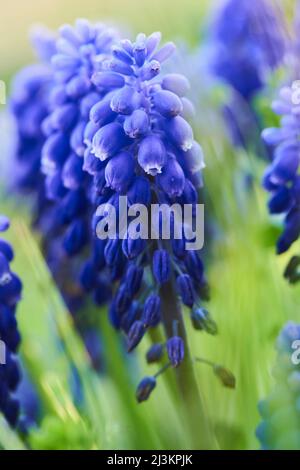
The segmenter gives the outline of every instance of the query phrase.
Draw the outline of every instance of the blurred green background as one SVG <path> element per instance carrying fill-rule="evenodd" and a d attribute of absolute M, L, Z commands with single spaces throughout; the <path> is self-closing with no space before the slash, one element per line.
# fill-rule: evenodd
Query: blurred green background
<path fill-rule="evenodd" d="M 94 21 L 98 20 L 121 24 L 123 28 L 127 27 L 130 31 L 150 33 L 154 30 L 162 31 L 165 39 L 180 37 L 195 45 L 200 36 L 201 19 L 207 10 L 208 5 L 218 5 L 223 0 L 216 0 L 212 2 L 208 0 L 113 0 L 106 1 L 100 0 L 30 0 L 26 2 L 19 0 L 15 0 L 2 6 L 0 20 L 2 37 L 6 39 L 0 43 L 1 73 L 6 78 L 8 74 L 17 69 L 20 65 L 25 64 L 33 57 L 28 40 L 28 32 L 33 25 L 43 24 L 51 28 L 57 28 L 65 22 L 72 22 L 80 16 Z"/>

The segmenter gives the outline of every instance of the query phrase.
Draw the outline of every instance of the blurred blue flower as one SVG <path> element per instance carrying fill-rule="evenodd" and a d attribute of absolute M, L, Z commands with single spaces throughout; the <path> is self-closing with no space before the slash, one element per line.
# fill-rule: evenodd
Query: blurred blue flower
<path fill-rule="evenodd" d="M 273 111 L 281 117 L 281 123 L 279 128 L 273 128 L 265 129 L 262 134 L 263 139 L 270 148 L 273 156 L 272 162 L 266 170 L 263 180 L 263 186 L 269 192 L 271 196 L 268 203 L 269 210 L 271 214 L 279 214 L 284 216 L 284 230 L 277 243 L 277 253 L 280 254 L 288 250 L 293 243 L 299 238 L 300 232 L 300 178 L 298 174 L 299 166 L 299 153 L 300 149 L 299 138 L 300 129 L 299 110 L 299 105 L 293 103 L 293 97 L 296 90 L 287 86 L 282 88 L 279 94 L 279 98 L 273 104 Z"/>
<path fill-rule="evenodd" d="M 223 113 L 230 132 L 233 143 L 238 146 L 247 147 L 256 145 L 259 140 L 260 119 L 253 106 L 253 98 L 265 85 L 271 72 L 282 63 L 285 51 L 285 32 L 280 11 L 276 11 L 268 0 L 255 0 L 251 2 L 247 0 L 227 0 L 221 10 L 213 26 L 212 37 L 212 43 L 213 54 L 211 66 L 215 75 L 229 86 L 234 92 L 231 99 L 224 108 Z M 227 22 L 230 17 L 230 24 Z"/>
<path fill-rule="evenodd" d="M 52 74 L 49 61 L 55 50 L 55 37 L 53 33 L 44 28 L 38 28 L 31 37 L 37 55 L 40 62 L 27 66 L 17 73 L 13 81 L 9 104 L 10 113 L 13 118 L 15 136 L 14 155 L 9 160 L 9 172 L 13 171 L 14 177 L 9 183 L 10 189 L 22 195 L 31 194 L 31 201 L 35 204 L 34 211 L 34 222 L 38 223 L 48 205 L 45 196 L 44 179 L 40 172 L 41 151 L 45 138 L 40 124 L 48 114 L 48 97 L 52 87 Z"/>
<path fill-rule="evenodd" d="M 16 357 L 21 338 L 18 330 L 16 318 L 16 308 L 21 296 L 22 284 L 18 277 L 10 269 L 10 263 L 14 257 L 12 248 L 8 242 L 1 238 L 0 241 L 0 360 L 0 410 L 3 414 L 11 426 L 16 426 L 19 415 L 19 401 L 14 397 L 14 393 L 18 387 L 21 377 L 19 366 Z M 9 220 L 4 216 L 0 215 L 0 232 L 6 231 L 9 226 Z"/>
<path fill-rule="evenodd" d="M 247 0 L 227 0 L 214 26 L 214 38 L 216 42 L 215 59 L 213 65 L 216 74 L 234 88 L 245 100 L 249 100 L 258 90 L 264 86 L 267 72 L 277 67 L 282 60 L 285 50 L 285 44 L 282 24 L 276 12 L 267 0 L 255 0 L 251 2 Z M 230 24 L 227 22 L 230 17 Z"/>

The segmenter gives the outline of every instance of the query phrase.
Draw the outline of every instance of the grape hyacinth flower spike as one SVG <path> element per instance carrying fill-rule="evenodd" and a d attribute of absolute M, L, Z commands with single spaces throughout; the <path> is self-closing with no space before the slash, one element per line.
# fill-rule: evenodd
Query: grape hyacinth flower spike
<path fill-rule="evenodd" d="M 192 128 L 184 116 L 184 104 L 190 83 L 184 76 L 176 73 L 163 74 L 162 70 L 164 62 L 173 54 L 175 47 L 173 43 L 168 43 L 159 48 L 160 32 L 147 36 L 139 34 L 134 42 L 124 40 L 112 47 L 112 57 L 103 63 L 102 70 L 95 73 L 92 79 L 97 89 L 107 95 L 90 109 L 90 121 L 85 130 L 85 139 L 89 152 L 86 156 L 94 173 L 94 191 L 101 195 L 98 202 L 106 205 L 107 210 L 96 215 L 96 228 L 98 236 L 107 223 L 109 208 L 113 207 L 119 216 L 121 212 L 134 211 L 135 204 L 142 204 L 150 210 L 152 204 L 165 204 L 169 209 L 174 202 L 182 209 L 185 204 L 190 204 L 195 210 L 198 199 L 197 189 L 202 185 L 201 171 L 204 166 L 202 149 L 194 139 Z M 136 348 L 148 330 L 162 324 L 167 337 L 166 348 L 170 364 L 182 375 L 181 383 L 186 392 L 189 383 L 195 385 L 190 361 L 184 324 L 182 304 L 190 309 L 191 317 L 201 314 L 201 328 L 215 334 L 216 330 L 210 327 L 214 322 L 202 307 L 201 298 L 207 290 L 203 264 L 198 252 L 186 250 L 184 238 L 177 238 L 170 217 L 170 239 L 163 239 L 161 227 L 155 237 L 148 237 L 146 224 L 138 224 L 143 235 L 139 238 L 134 237 L 128 228 L 122 233 L 118 232 L 113 239 L 103 236 L 105 243 L 104 255 L 106 263 L 118 285 L 110 307 L 110 319 L 115 327 L 124 331 L 127 337 L 129 352 Z M 147 399 L 156 385 L 156 379 L 148 377 L 141 382 L 137 394 L 139 402 Z M 164 346 L 156 346 L 147 356 L 150 363 L 162 357 Z M 120 196 L 127 197 L 125 208 L 120 202 Z M 152 215 L 148 227 L 153 228 Z M 181 235 L 184 229 L 180 225 Z"/>
<path fill-rule="evenodd" d="M 16 274 L 11 271 L 10 264 L 14 256 L 13 250 L 10 244 L 5 240 L 0 237 L 0 411 L 12 427 L 16 426 L 19 416 L 19 401 L 13 397 L 21 378 L 18 362 L 15 357 L 20 341 L 20 335 L 17 327 L 16 314 L 17 305 L 20 299 L 22 287 L 21 281 Z M 9 226 L 9 220 L 4 216 L 0 214 L 0 232 L 5 232 Z"/>

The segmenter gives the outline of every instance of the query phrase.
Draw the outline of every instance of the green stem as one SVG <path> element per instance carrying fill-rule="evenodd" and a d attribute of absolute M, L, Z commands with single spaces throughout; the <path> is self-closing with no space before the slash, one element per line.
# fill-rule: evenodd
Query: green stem
<path fill-rule="evenodd" d="M 183 361 L 180 366 L 176 369 L 176 379 L 178 384 L 185 421 L 192 429 L 192 436 L 193 442 L 191 443 L 195 449 L 217 449 L 217 443 L 203 403 L 194 372 L 193 363 L 188 345 L 187 336 L 182 315 L 181 305 L 178 300 L 173 278 L 167 283 L 163 284 L 160 290 L 160 294 L 162 303 L 162 310 L 163 322 L 166 334 L 169 339 L 173 334 L 173 325 L 175 320 L 178 326 L 178 333 L 185 343 L 185 356 Z"/>

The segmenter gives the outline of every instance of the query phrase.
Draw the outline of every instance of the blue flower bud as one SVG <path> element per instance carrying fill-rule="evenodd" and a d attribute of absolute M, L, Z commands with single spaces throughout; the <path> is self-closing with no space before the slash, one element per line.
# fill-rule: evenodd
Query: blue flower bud
<path fill-rule="evenodd" d="M 109 239 L 106 244 L 105 246 L 104 253 L 105 260 L 108 266 L 113 266 L 116 262 L 120 253 L 120 243 L 118 239 Z"/>
<path fill-rule="evenodd" d="M 160 322 L 161 316 L 160 307 L 161 309 L 161 303 L 160 298 L 159 296 L 154 294 L 150 294 L 145 301 L 144 307 L 143 309 L 142 320 L 141 320 L 144 325 L 145 328 L 151 327 L 155 327 Z"/>
<path fill-rule="evenodd" d="M 137 294 L 140 289 L 142 283 L 143 275 L 143 268 L 135 265 L 136 264 L 130 264 L 129 268 L 127 269 L 124 282 L 129 296 L 132 298 Z"/>
<path fill-rule="evenodd" d="M 151 80 L 159 74 L 161 70 L 161 66 L 159 62 L 155 60 L 153 60 L 151 61 L 146 63 L 141 70 L 141 78 L 146 81 L 150 81 Z"/>
<path fill-rule="evenodd" d="M 164 144 L 158 136 L 151 135 L 143 139 L 140 145 L 138 153 L 138 162 L 139 164 L 147 174 L 154 176 L 161 171 L 166 159 L 166 150 Z"/>
<path fill-rule="evenodd" d="M 181 100 L 182 106 L 183 108 L 181 113 L 180 114 L 184 119 L 188 121 L 194 119 L 196 115 L 196 111 L 194 106 L 192 102 L 188 99 L 186 97 L 182 97 Z"/>
<path fill-rule="evenodd" d="M 109 307 L 109 319 L 111 324 L 114 328 L 118 330 L 120 328 L 120 324 L 121 320 L 120 316 L 115 307 L 114 301 L 112 301 Z"/>
<path fill-rule="evenodd" d="M 90 118 L 94 123 L 100 125 L 98 126 L 103 126 L 113 121 L 116 116 L 116 114 L 111 108 L 110 104 L 111 98 L 109 97 L 99 101 L 91 108 L 90 113 Z"/>
<path fill-rule="evenodd" d="M 150 205 L 151 199 L 151 192 L 149 180 L 143 177 L 136 177 L 134 181 L 128 190 L 127 194 L 128 202 L 130 206 L 136 204 L 142 204 L 146 206 Z"/>
<path fill-rule="evenodd" d="M 168 281 L 170 277 L 170 258 L 168 252 L 165 250 L 161 249 L 155 251 L 153 257 L 153 273 L 156 280 L 159 284 L 162 284 Z"/>
<path fill-rule="evenodd" d="M 3 254 L 10 263 L 13 260 L 14 256 L 14 252 L 12 246 L 6 241 L 0 238 L 0 253 L 4 253 Z M 1 225 L 1 221 L 0 223 Z M 1 229 L 0 231 L 1 233 Z"/>
<path fill-rule="evenodd" d="M 42 164 L 42 169 L 45 174 L 48 174 L 55 171 L 56 169 L 64 163 L 65 159 L 69 152 L 69 143 L 67 137 L 63 133 L 57 132 L 59 133 L 52 134 L 46 141 L 43 147 L 41 160 Z"/>
<path fill-rule="evenodd" d="M 91 152 L 89 148 L 87 148 L 84 153 L 83 170 L 90 174 L 91 175 L 95 175 L 100 172 L 103 168 L 104 167 L 104 163 L 92 153 Z M 103 171 L 103 175 L 104 177 L 104 173 Z M 104 180 L 105 182 L 105 177 Z"/>
<path fill-rule="evenodd" d="M 127 115 L 132 113 L 136 109 L 137 109 L 140 103 L 140 96 L 138 92 L 132 87 L 126 85 L 121 89 L 113 95 L 110 105 L 113 111 L 119 114 L 123 114 Z"/>
<path fill-rule="evenodd" d="M 130 260 L 132 260 L 138 257 L 144 250 L 146 246 L 146 240 L 145 240 L 141 238 L 133 239 L 131 238 L 127 235 L 124 239 L 122 243 L 122 249 L 125 256 Z"/>
<path fill-rule="evenodd" d="M 169 73 L 171 74 L 167 74 L 163 77 L 162 84 L 162 88 L 166 90 L 168 90 L 174 93 L 178 96 L 180 97 L 184 97 L 186 95 L 190 88 L 190 86 L 189 82 L 186 77 L 180 74 L 174 73 Z"/>
<path fill-rule="evenodd" d="M 129 295 L 126 286 L 127 285 L 121 284 L 114 298 L 114 302 L 115 308 L 117 312 L 120 316 L 126 312 L 129 308 L 131 304 L 131 299 Z"/>
<path fill-rule="evenodd" d="M 200 172 L 205 167 L 203 151 L 201 147 L 198 143 L 194 141 L 191 148 L 184 153 L 183 156 L 183 162 L 184 166 L 188 172 L 192 175 L 194 175 Z"/>
<path fill-rule="evenodd" d="M 135 109 L 132 114 L 125 119 L 124 124 L 124 128 L 125 132 L 130 138 L 135 139 L 142 136 L 148 132 L 149 126 L 149 119 L 148 115 L 144 110 L 140 109 Z"/>
<path fill-rule="evenodd" d="M 120 60 L 118 60 L 114 58 L 109 60 L 104 63 L 104 68 L 111 71 L 125 75 L 130 76 L 134 74 L 134 71 L 132 67 L 127 63 Z"/>
<path fill-rule="evenodd" d="M 191 126 L 181 116 L 177 116 L 165 122 L 165 127 L 166 131 L 170 138 L 174 143 L 177 146 L 185 152 L 192 148 L 194 140 L 193 137 L 193 132 Z"/>
<path fill-rule="evenodd" d="M 79 59 L 76 57 L 72 57 L 67 55 L 61 54 L 57 54 L 52 57 L 51 61 L 53 66 L 58 69 L 63 69 L 66 71 L 65 75 L 60 75 L 60 78 L 64 77 L 66 80 L 66 77 L 71 77 L 73 73 L 79 64 Z"/>
<path fill-rule="evenodd" d="M 110 189 L 107 187 L 106 182 L 105 175 L 105 171 L 103 168 L 102 170 L 95 174 L 93 178 L 94 189 L 96 194 L 96 195 L 100 195 L 101 199 L 100 201 L 97 197 L 97 202 L 95 199 L 95 205 L 100 205 L 103 201 L 102 202 L 102 197 L 107 197 L 110 193 Z M 96 160 L 100 161 L 97 159 L 96 159 Z"/>
<path fill-rule="evenodd" d="M 58 201 L 65 196 L 66 192 L 66 188 L 63 185 L 63 184 L 60 171 L 56 172 L 52 175 L 47 176 L 45 183 L 45 187 L 46 193 L 47 198 L 52 201 Z"/>
<path fill-rule="evenodd" d="M 173 337 L 168 339 L 168 340 L 166 344 L 167 351 L 170 362 L 173 367 L 177 367 L 180 365 L 184 358 L 184 344 L 183 339 L 177 336 Z"/>
<path fill-rule="evenodd" d="M 132 42 L 128 39 L 122 39 L 120 42 L 120 44 L 122 47 L 128 54 L 132 56 L 133 52 L 133 46 Z"/>
<path fill-rule="evenodd" d="M 178 276 L 176 280 L 177 287 L 181 297 L 183 303 L 189 307 L 191 308 L 193 306 L 195 299 L 195 295 L 192 280 L 190 276 L 186 274 L 181 274 L 183 275 Z"/>
<path fill-rule="evenodd" d="M 293 243 L 297 240 L 300 234 L 300 209 L 297 207 L 295 207 L 290 210 L 285 219 L 285 226 L 284 231 L 280 237 L 277 243 L 277 254 L 281 254 L 288 250 Z"/>
<path fill-rule="evenodd" d="M 202 262 L 200 258 L 196 252 L 194 251 L 189 251 L 187 254 L 185 262 L 186 267 L 188 272 L 194 280 L 198 282 L 198 283 L 202 283 L 203 281 L 204 271 L 204 267 Z"/>
<path fill-rule="evenodd" d="M 139 344 L 143 337 L 145 333 L 145 329 L 143 323 L 140 321 L 135 321 L 132 325 L 128 333 L 128 349 L 127 347 L 128 352 L 130 352 Z"/>
<path fill-rule="evenodd" d="M 164 352 L 164 348 L 163 344 L 157 343 L 158 344 L 153 344 L 147 352 L 146 357 L 147 363 L 149 364 L 154 363 L 160 361 L 162 357 Z"/>
<path fill-rule="evenodd" d="M 161 63 L 162 63 L 166 60 L 175 52 L 176 48 L 175 44 L 172 42 L 168 42 L 155 53 L 154 54 L 151 58 L 154 60 L 156 60 Z"/>
<path fill-rule="evenodd" d="M 95 72 L 92 77 L 91 79 L 93 84 L 98 88 L 108 90 L 114 88 L 120 88 L 124 86 L 124 78 L 120 74 L 112 72 Z"/>
<path fill-rule="evenodd" d="M 164 192 L 171 198 L 178 197 L 182 195 L 185 185 L 185 176 L 183 171 L 177 160 L 173 158 L 169 158 L 167 162 L 163 168 L 161 173 L 156 176 L 157 183 Z"/>
<path fill-rule="evenodd" d="M 84 133 L 84 144 L 89 148 L 93 147 L 92 146 L 92 143 L 94 136 L 100 128 L 100 126 L 92 121 L 89 121 L 85 128 Z"/>
<path fill-rule="evenodd" d="M 181 113 L 183 109 L 181 101 L 176 94 L 170 91 L 166 90 L 162 90 L 154 94 L 153 98 L 153 102 L 156 109 L 163 117 L 170 118 L 176 116 Z"/>
<path fill-rule="evenodd" d="M 56 84 L 49 92 L 49 101 L 50 105 L 54 108 L 57 106 L 61 106 L 61 105 L 65 104 L 68 99 L 64 86 Z"/>
<path fill-rule="evenodd" d="M 78 107 L 72 104 L 66 104 L 62 106 L 55 109 L 55 110 L 51 115 L 51 123 L 54 130 L 58 130 L 64 132 L 68 131 L 69 129 L 73 127 L 76 121 L 78 113 Z"/>
<path fill-rule="evenodd" d="M 57 211 L 53 216 L 58 219 L 60 224 L 64 225 L 71 223 L 73 219 L 82 214 L 83 214 L 86 209 L 87 205 L 87 200 L 86 202 L 85 194 L 83 189 L 78 189 L 80 190 L 68 191 L 67 193 L 63 198 L 60 205 L 57 210 Z"/>
<path fill-rule="evenodd" d="M 73 256 L 79 252 L 84 247 L 87 242 L 87 229 L 85 223 L 82 219 L 77 219 L 69 226 L 64 236 L 63 241 L 63 247 L 68 256 Z"/>
<path fill-rule="evenodd" d="M 193 185 L 190 180 L 186 178 L 183 192 L 180 198 L 180 202 L 183 204 L 193 204 L 193 205 L 197 204 L 198 200 L 198 193 Z"/>
<path fill-rule="evenodd" d="M 9 283 L 2 285 L 0 285 L 0 302 L 12 307 L 16 305 L 19 301 L 21 297 L 22 285 L 22 284 L 18 276 L 17 276 L 13 273 L 11 273 L 11 279 Z"/>
<path fill-rule="evenodd" d="M 68 96 L 75 100 L 80 98 L 88 93 L 91 87 L 91 83 L 90 80 L 85 77 L 81 76 L 76 76 L 70 80 L 67 84 L 66 88 L 66 92 Z"/>
<path fill-rule="evenodd" d="M 128 54 L 123 48 L 114 45 L 112 48 L 112 52 L 113 56 L 122 61 L 130 65 L 133 63 L 133 59 L 130 54 Z"/>
<path fill-rule="evenodd" d="M 73 130 L 70 137 L 70 146 L 73 151 L 79 156 L 81 157 L 83 156 L 85 151 L 84 138 L 84 132 L 86 125 L 85 121 L 79 121 L 78 123 Z"/>
<path fill-rule="evenodd" d="M 80 113 L 82 117 L 85 121 L 88 120 L 90 113 L 91 109 L 95 104 L 99 102 L 99 94 L 95 92 L 90 92 L 80 100 L 79 107 L 80 105 Z"/>
<path fill-rule="evenodd" d="M 62 172 L 62 180 L 65 187 L 71 190 L 75 190 L 79 188 L 82 184 L 85 176 L 82 167 L 82 163 L 83 163 L 82 159 L 75 154 L 71 154 L 66 161 L 63 167 Z"/>
<path fill-rule="evenodd" d="M 142 379 L 142 380 L 139 384 L 136 393 L 136 398 L 139 403 L 140 403 L 147 400 L 152 392 L 156 386 L 156 381 L 155 377 L 146 377 Z"/>
<path fill-rule="evenodd" d="M 153 54 L 159 44 L 161 40 L 161 33 L 159 32 L 155 32 L 148 36 L 148 37 L 146 41 L 147 55 L 148 59 Z"/>
<path fill-rule="evenodd" d="M 140 67 L 143 65 L 145 60 L 147 51 L 146 48 L 146 36 L 143 32 L 137 35 L 136 41 L 133 46 L 133 54 L 136 64 Z"/>
<path fill-rule="evenodd" d="M 131 184 L 134 178 L 135 162 L 133 156 L 128 152 L 122 152 L 109 160 L 106 166 L 105 171 L 105 177 L 107 185 L 111 188 L 119 193 L 126 193 L 127 189 Z"/>
<path fill-rule="evenodd" d="M 276 149 L 275 154 L 275 158 L 272 164 L 272 181 L 276 183 L 284 183 L 289 181 L 293 179 L 296 175 L 299 164 L 299 150 L 298 145 L 289 142 L 285 142 Z"/>
<path fill-rule="evenodd" d="M 93 138 L 92 145 L 92 153 L 94 153 L 96 157 L 103 161 L 109 158 L 118 152 L 127 142 L 127 137 L 121 125 L 115 122 L 106 125 L 98 130 Z"/>

